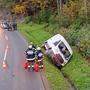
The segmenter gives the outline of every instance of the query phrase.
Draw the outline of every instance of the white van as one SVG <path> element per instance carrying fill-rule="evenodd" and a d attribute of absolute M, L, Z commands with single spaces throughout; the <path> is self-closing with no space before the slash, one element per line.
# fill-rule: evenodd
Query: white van
<path fill-rule="evenodd" d="M 54 64 L 58 66 L 64 66 L 70 59 L 73 53 L 71 48 L 69 44 L 67 42 L 64 37 L 59 34 L 56 35 L 52 37 L 46 41 L 45 41 L 44 45 L 46 52 L 46 54 L 52 58 Z"/>

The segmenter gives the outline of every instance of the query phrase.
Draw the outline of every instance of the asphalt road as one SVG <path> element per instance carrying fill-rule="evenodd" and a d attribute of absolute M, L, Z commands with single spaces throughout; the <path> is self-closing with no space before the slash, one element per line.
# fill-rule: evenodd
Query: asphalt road
<path fill-rule="evenodd" d="M 23 66 L 24 60 L 25 62 L 25 58 L 24 51 L 25 51 L 27 47 L 27 43 L 23 37 L 16 31 L 6 31 L 0 28 L 0 90 L 45 90 L 42 79 L 41 78 L 40 73 L 38 72 L 31 72 L 24 70 Z M 6 62 L 6 66 L 8 67 L 4 68 L 3 67 L 3 62 Z"/>

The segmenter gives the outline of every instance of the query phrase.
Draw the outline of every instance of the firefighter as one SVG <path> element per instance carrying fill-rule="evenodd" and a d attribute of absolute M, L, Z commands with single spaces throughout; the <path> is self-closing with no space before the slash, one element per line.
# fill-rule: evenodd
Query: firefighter
<path fill-rule="evenodd" d="M 43 67 L 43 54 L 40 47 L 37 47 L 36 52 L 37 59 L 39 66 L 39 67 Z"/>
<path fill-rule="evenodd" d="M 26 51 L 26 61 L 27 59 L 26 63 L 27 65 L 33 68 L 34 68 L 35 60 L 36 56 L 35 58 L 35 53 L 32 47 L 32 45 L 29 45 L 27 50 Z"/>

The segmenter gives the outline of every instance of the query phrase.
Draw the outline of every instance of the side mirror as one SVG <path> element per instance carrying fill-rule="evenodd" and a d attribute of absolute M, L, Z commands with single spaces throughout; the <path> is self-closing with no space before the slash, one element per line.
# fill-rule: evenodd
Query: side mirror
<path fill-rule="evenodd" d="M 53 48 L 49 47 L 48 50 L 49 48 L 49 50 Z"/>
<path fill-rule="evenodd" d="M 44 42 L 47 43 L 47 41 Z"/>

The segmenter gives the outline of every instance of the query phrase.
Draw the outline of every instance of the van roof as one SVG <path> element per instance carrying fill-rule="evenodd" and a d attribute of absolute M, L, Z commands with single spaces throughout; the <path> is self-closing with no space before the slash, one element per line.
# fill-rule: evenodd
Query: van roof
<path fill-rule="evenodd" d="M 72 52 L 73 54 L 71 47 L 70 46 L 63 36 L 59 34 L 56 35 L 47 40 L 48 44 L 52 47 L 53 47 L 55 42 L 58 41 L 62 41 L 66 46 L 72 55 Z"/>

